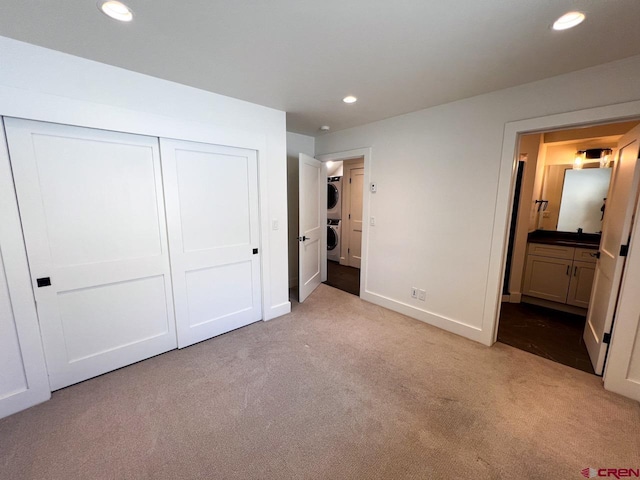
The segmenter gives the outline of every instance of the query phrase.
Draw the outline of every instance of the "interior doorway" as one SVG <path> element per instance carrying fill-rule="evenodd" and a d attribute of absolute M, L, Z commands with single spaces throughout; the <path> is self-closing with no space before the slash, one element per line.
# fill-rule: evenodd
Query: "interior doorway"
<path fill-rule="evenodd" d="M 362 257 L 363 204 L 364 168 L 364 156 L 354 159 L 330 161 L 326 161 L 327 175 L 327 277 L 324 283 L 354 295 L 360 295 L 360 272 Z"/>
<path fill-rule="evenodd" d="M 302 302 L 322 282 L 358 296 L 366 290 L 366 253 L 368 222 L 363 221 L 368 215 L 369 188 L 364 187 L 370 184 L 367 171 L 371 156 L 371 148 L 363 148 L 338 153 L 321 155 L 316 158 L 302 152 L 296 157 L 288 155 L 289 263 L 290 299 L 294 303 Z"/>
<path fill-rule="evenodd" d="M 498 341 L 566 365 L 591 373 L 602 374 L 604 358 L 600 359 L 601 345 L 593 345 L 591 331 L 594 323 L 600 322 L 609 307 L 612 282 L 619 286 L 621 272 L 610 282 L 608 292 L 603 279 L 600 257 L 604 237 L 629 237 L 625 224 L 630 226 L 632 216 L 625 216 L 630 204 L 635 205 L 637 185 L 629 177 L 635 178 L 635 169 L 623 168 L 621 140 L 640 123 L 636 121 L 621 122 L 520 135 L 518 144 L 514 194 L 497 336 Z M 616 212 L 627 220 L 616 221 Z"/>

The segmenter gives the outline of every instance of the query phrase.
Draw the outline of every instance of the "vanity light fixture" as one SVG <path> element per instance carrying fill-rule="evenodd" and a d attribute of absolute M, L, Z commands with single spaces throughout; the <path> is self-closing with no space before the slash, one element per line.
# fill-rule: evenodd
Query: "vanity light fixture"
<path fill-rule="evenodd" d="M 106 15 L 116 20 L 124 22 L 130 22 L 133 18 L 133 13 L 130 8 L 121 2 L 114 0 L 109 0 L 107 1 L 102 1 L 98 2 L 98 8 Z"/>
<path fill-rule="evenodd" d="M 358 99 L 354 96 L 350 95 L 343 98 L 343 102 L 348 104 L 352 104 L 356 102 L 357 100 Z"/>
<path fill-rule="evenodd" d="M 602 150 L 600 158 L 600 168 L 609 168 L 611 161 L 613 152 L 612 149 L 607 148 Z"/>
<path fill-rule="evenodd" d="M 324 125 L 320 127 L 320 130 L 324 132 L 328 132 L 330 130 L 330 126 L 326 125 Z"/>
<path fill-rule="evenodd" d="M 574 170 L 578 170 L 583 168 L 584 160 L 586 156 L 586 151 L 577 151 L 575 157 L 573 167 Z"/>
<path fill-rule="evenodd" d="M 554 22 L 552 28 L 557 31 L 566 30 L 574 27 L 578 25 L 584 21 L 586 17 L 582 12 L 572 11 L 563 15 Z"/>

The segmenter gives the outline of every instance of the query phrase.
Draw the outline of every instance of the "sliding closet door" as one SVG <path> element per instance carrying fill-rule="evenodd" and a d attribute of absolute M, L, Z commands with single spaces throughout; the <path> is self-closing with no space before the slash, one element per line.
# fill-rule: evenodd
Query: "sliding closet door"
<path fill-rule="evenodd" d="M 257 156 L 255 151 L 189 142 L 161 139 L 161 153 L 166 200 L 167 218 L 178 337 L 178 344 L 181 348 L 262 319 L 261 302 L 257 168 Z"/>
<path fill-rule="evenodd" d="M 176 342 L 158 143 L 156 138 L 6 118 L 7 137 L 51 386 L 55 390 L 175 348 Z"/>
<path fill-rule="evenodd" d="M 23 239 L 8 153 L 1 118 L 0 120 L 0 363 L 0 418 L 4 417 L 49 399 L 50 389 L 35 305 L 31 289 L 27 258 Z"/>

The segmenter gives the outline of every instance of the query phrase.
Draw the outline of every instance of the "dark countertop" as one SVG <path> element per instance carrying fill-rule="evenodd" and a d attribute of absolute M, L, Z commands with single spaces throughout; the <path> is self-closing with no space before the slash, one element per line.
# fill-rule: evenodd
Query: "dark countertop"
<path fill-rule="evenodd" d="M 565 232 L 561 232 L 542 230 L 537 230 L 529 233 L 528 238 L 528 243 L 535 243 L 559 245 L 598 250 L 601 238 L 601 234 L 596 234 Z"/>

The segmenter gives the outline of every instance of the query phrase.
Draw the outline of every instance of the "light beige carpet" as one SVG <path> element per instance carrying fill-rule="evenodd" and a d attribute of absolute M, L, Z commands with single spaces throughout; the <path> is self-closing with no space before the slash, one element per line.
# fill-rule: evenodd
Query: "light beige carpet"
<path fill-rule="evenodd" d="M 0 479 L 377 479 L 502 478 L 579 479 L 581 468 L 640 467 L 640 405 L 602 389 L 601 379 L 498 343 L 491 349 L 365 302 L 353 296 L 323 285 L 290 315 L 268 322 L 261 322 L 180 351 L 174 351 L 55 393 L 49 402 L 0 421 Z"/>

